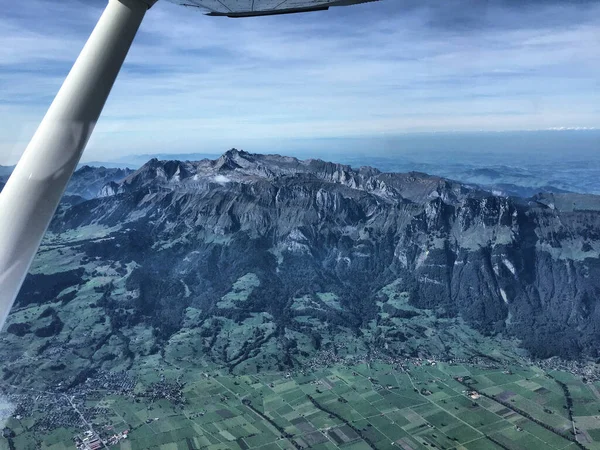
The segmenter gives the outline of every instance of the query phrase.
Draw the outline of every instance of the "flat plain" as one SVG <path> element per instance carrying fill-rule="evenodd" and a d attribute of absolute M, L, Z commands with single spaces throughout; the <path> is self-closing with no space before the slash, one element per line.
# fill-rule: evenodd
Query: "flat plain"
<path fill-rule="evenodd" d="M 414 360 L 406 364 L 371 362 L 355 365 L 338 365 L 301 371 L 238 375 L 218 372 L 179 371 L 179 380 L 175 387 L 160 389 L 158 395 L 148 396 L 149 389 L 178 372 L 155 374 L 150 369 L 141 377 L 132 393 L 127 395 L 103 394 L 102 390 L 86 395 L 84 407 L 79 407 L 86 421 L 79 429 L 60 428 L 41 432 L 35 424 L 43 415 L 43 410 L 29 417 L 10 417 L 5 425 L 15 434 L 10 440 L 13 448 L 25 450 L 38 448 L 58 450 L 76 448 L 73 437 L 90 427 L 103 438 L 128 430 L 128 437 L 107 448 L 129 450 L 174 450 L 209 449 L 213 450 L 284 449 L 452 449 L 600 449 L 600 385 L 560 371 L 546 371 L 534 366 L 481 367 L 476 365 Z M 0 449 L 10 448 L 8 439 L 1 438 Z M 79 400 L 72 399 L 75 409 Z"/>

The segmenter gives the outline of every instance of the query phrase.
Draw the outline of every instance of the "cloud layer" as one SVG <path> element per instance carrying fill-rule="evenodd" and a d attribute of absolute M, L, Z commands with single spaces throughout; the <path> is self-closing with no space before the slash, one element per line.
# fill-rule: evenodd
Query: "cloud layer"
<path fill-rule="evenodd" d="M 209 17 L 161 0 L 149 12 L 86 152 L 86 160 L 114 158 L 120 154 L 183 151 L 218 152 L 233 145 L 258 150 L 262 147 L 285 147 L 287 140 L 389 135 L 408 132 L 463 130 L 510 130 L 600 126 L 600 1 L 449 1 L 440 6 L 415 1 L 389 0 L 320 13 L 239 20 Z M 95 0 L 9 2 L 3 9 L 0 32 L 0 56 L 0 164 L 13 161 L 20 155 L 101 13 L 104 2 Z"/>

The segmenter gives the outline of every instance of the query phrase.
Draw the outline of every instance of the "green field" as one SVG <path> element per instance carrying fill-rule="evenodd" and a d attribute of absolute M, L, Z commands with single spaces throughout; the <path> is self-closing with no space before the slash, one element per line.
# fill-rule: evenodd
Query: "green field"
<path fill-rule="evenodd" d="M 302 372 L 244 375 L 186 372 L 182 389 L 184 401 L 178 404 L 164 399 L 151 401 L 143 397 L 89 396 L 85 404 L 97 412 L 88 418 L 96 430 L 130 431 L 129 437 L 111 448 L 125 450 L 166 449 L 289 449 L 302 448 L 325 449 L 526 449 L 600 449 L 600 401 L 597 384 L 585 383 L 577 377 L 561 372 L 546 373 L 539 368 L 507 367 L 488 369 L 473 366 L 426 362 L 409 364 L 403 368 L 380 362 L 352 366 L 338 366 Z M 16 433 L 12 443 L 20 450 L 39 448 L 62 449 L 74 448 L 72 437 L 78 430 L 60 429 L 44 433 L 36 432 L 35 419 L 11 417 L 6 425 Z M 557 381 L 566 384 L 573 400 L 573 423 L 569 418 L 564 391 Z M 0 448 L 9 448 L 7 441 L 2 439 Z M 141 383 L 135 392 L 142 392 L 145 387 Z"/>

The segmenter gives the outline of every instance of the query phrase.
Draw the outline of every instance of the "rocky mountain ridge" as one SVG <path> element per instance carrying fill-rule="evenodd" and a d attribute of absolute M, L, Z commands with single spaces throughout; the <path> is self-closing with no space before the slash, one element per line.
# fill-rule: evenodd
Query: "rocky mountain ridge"
<path fill-rule="evenodd" d="M 356 170 L 348 166 L 315 160 L 300 161 L 294 158 L 251 154 L 233 149 L 215 161 L 185 162 L 152 160 L 124 180 L 116 190 L 124 198 L 135 196 L 139 200 L 124 217 L 144 211 L 156 230 L 166 231 L 170 239 L 177 228 L 185 224 L 182 235 L 198 230 L 222 236 L 244 233 L 256 239 L 271 238 L 277 252 L 288 252 L 313 258 L 316 265 L 330 264 L 329 269 L 344 277 L 381 267 L 381 273 L 390 272 L 416 282 L 414 305 L 448 309 L 448 314 L 461 314 L 483 330 L 514 328 L 515 314 L 523 308 L 524 320 L 539 307 L 554 303 L 562 310 L 566 301 L 577 311 L 591 313 L 588 297 L 594 299 L 596 286 L 589 271 L 597 270 L 599 247 L 598 197 L 573 194 L 544 194 L 526 201 L 492 196 L 482 191 L 440 178 L 417 173 L 388 174 L 366 167 Z M 586 322 L 572 310 L 561 325 L 568 329 L 567 321 Z M 546 266 L 554 276 L 547 278 L 537 271 Z M 392 239 L 390 248 L 381 248 L 381 239 Z M 465 278 L 472 279 L 475 285 L 465 287 Z M 107 220 L 110 216 L 100 213 L 97 220 Z M 319 262 L 317 255 L 327 256 Z M 469 293 L 476 288 L 478 295 Z"/>
<path fill-rule="evenodd" d="M 106 183 L 99 197 L 66 208 L 52 223 L 47 241 L 17 302 L 18 309 L 53 307 L 40 321 L 59 319 L 43 326 L 41 334 L 68 348 L 79 342 L 78 355 L 90 364 L 112 369 L 116 365 L 129 365 L 155 354 L 192 364 L 207 360 L 229 366 L 231 370 L 293 365 L 327 346 L 350 353 L 375 351 L 419 355 L 451 355 L 481 353 L 475 342 L 515 337 L 533 357 L 597 358 L 600 341 L 600 198 L 592 195 L 544 194 L 528 199 L 501 197 L 449 180 L 420 173 L 393 174 L 366 167 L 358 169 L 318 160 L 303 160 L 275 155 L 255 155 L 233 149 L 218 159 L 193 162 L 152 160 L 122 180 Z M 74 305 L 88 305 L 101 323 L 69 322 Z M 34 328 L 24 330 L 21 317 L 12 317 L 13 331 L 36 333 Z M 478 334 L 478 339 L 470 336 L 461 323 Z M 142 332 L 146 344 L 135 343 Z"/>

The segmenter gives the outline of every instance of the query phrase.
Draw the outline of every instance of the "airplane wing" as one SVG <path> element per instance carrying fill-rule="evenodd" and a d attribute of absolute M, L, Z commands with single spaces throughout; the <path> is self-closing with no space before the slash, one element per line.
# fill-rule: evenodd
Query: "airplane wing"
<path fill-rule="evenodd" d="M 205 11 L 207 15 L 214 16 L 223 16 L 237 18 L 263 16 L 327 10 L 331 7 L 340 6 L 346 6 L 376 1 L 379 0 L 168 0 L 180 5 Z"/>

